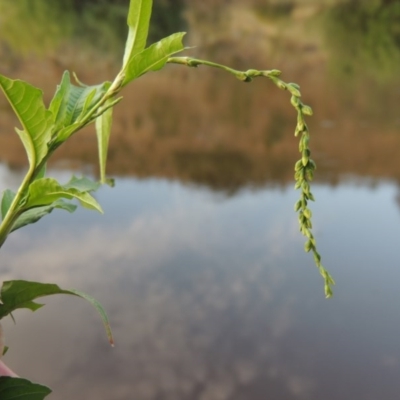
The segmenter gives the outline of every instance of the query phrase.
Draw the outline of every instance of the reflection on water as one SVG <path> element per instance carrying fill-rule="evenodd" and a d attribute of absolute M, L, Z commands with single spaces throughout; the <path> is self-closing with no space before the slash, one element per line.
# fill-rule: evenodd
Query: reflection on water
<path fill-rule="evenodd" d="M 399 180 L 400 134 L 398 78 L 378 79 L 371 70 L 366 74 L 357 73 L 358 82 L 339 84 L 329 72 L 339 50 L 317 29 L 335 29 L 340 33 L 349 20 L 334 17 L 350 3 L 334 6 L 323 1 L 279 7 L 273 2 L 253 0 L 245 5 L 233 2 L 203 1 L 189 3 L 184 12 L 190 30 L 188 42 L 199 45 L 196 53 L 240 67 L 281 68 L 286 80 L 300 82 L 305 102 L 313 106 L 315 114 L 310 121 L 313 155 L 318 164 L 314 197 L 315 232 L 326 265 L 338 282 L 333 301 L 324 301 L 321 280 L 308 254 L 304 254 L 293 206 L 297 196 L 292 187 L 294 161 L 299 157 L 293 134 L 295 119 L 286 94 L 261 81 L 246 85 L 215 71 L 168 68 L 163 73 L 145 76 L 124 93 L 124 102 L 117 107 L 110 151 L 109 173 L 117 177 L 115 189 L 104 188 L 96 195 L 106 211 L 104 217 L 81 209 L 73 216 L 57 211 L 36 225 L 14 233 L 2 249 L 1 280 L 20 278 L 56 282 L 65 288 L 76 287 L 98 297 L 110 314 L 116 341 L 115 349 L 109 348 L 99 320 L 89 305 L 69 297 L 46 299 L 47 306 L 33 315 L 23 311 L 16 313 L 17 325 L 5 322 L 10 351 L 5 360 L 22 375 L 55 388 L 53 399 L 174 400 L 286 400 L 398 399 L 400 363 L 398 303 Z M 114 60 L 92 51 L 78 52 L 76 45 L 64 40 L 62 53 L 46 58 L 21 59 L 12 48 L 3 48 L 0 69 L 10 76 L 21 77 L 43 88 L 48 102 L 64 69 L 75 70 L 82 81 L 92 83 L 111 78 L 117 68 Z M 16 187 L 25 168 L 24 152 L 12 130 L 15 123 L 4 100 L 0 98 L 0 187 Z M 73 168 L 95 175 L 97 159 L 94 133 L 88 129 L 57 153 L 53 172 L 63 182 Z M 360 4 L 356 27 L 368 21 L 368 33 L 393 31 L 393 44 L 397 40 L 396 25 L 384 25 Z M 351 29 L 347 30 L 346 45 L 352 46 Z M 340 57 L 349 62 L 344 46 Z M 374 47 L 382 48 L 377 36 Z M 384 2 L 375 2 L 378 11 Z"/>
<path fill-rule="evenodd" d="M 359 75 L 368 76 L 375 80 L 390 81 L 397 75 L 400 58 L 400 32 L 399 28 L 400 14 L 400 3 L 396 0 L 383 1 L 357 2 L 352 1 L 340 3 L 327 12 L 324 21 L 326 25 L 326 39 L 329 44 L 333 58 L 333 64 L 336 71 L 342 79 L 357 80 Z"/>
<path fill-rule="evenodd" d="M 124 0 L 103 1 L 87 0 L 64 0 L 60 2 L 50 2 L 46 0 L 21 0 L 17 2 L 10 0 L 0 0 L 0 36 L 4 46 L 9 46 L 11 50 L 28 55 L 34 53 L 54 55 L 66 42 L 71 41 L 78 47 L 92 47 L 95 42 L 97 50 L 121 55 L 127 33 L 126 18 L 128 10 L 129 2 Z M 178 30 L 184 30 L 185 24 L 182 16 L 183 10 L 183 0 L 164 0 L 154 2 L 152 21 L 149 34 L 149 42 L 153 42 Z"/>
<path fill-rule="evenodd" d="M 295 195 L 291 188 L 262 190 L 256 193 L 244 191 L 232 198 L 222 198 L 203 190 L 187 188 L 177 183 L 155 180 L 142 181 L 118 179 L 115 189 L 103 188 L 97 197 L 106 210 L 104 219 L 83 209 L 72 220 L 60 212 L 32 227 L 13 233 L 2 252 L 2 270 L 4 279 L 20 277 L 57 282 L 64 287 L 77 287 L 94 295 L 107 307 L 115 333 L 116 348 L 110 349 L 98 317 L 89 305 L 66 297 L 49 300 L 47 306 L 33 315 L 27 312 L 16 312 L 17 326 L 7 321 L 6 330 L 11 348 L 6 360 L 18 371 L 31 379 L 47 383 L 55 389 L 54 399 L 72 398 L 83 399 L 242 399 L 316 399 L 339 400 L 351 393 L 353 399 L 397 399 L 400 355 L 397 332 L 400 328 L 397 260 L 400 215 L 395 200 L 397 190 L 392 183 L 382 183 L 373 189 L 365 185 L 343 184 L 334 189 L 324 185 L 316 188 L 316 229 L 322 251 L 338 282 L 334 300 L 324 301 L 322 284 L 308 256 L 303 253 L 295 214 L 290 212 Z M 376 208 L 385 211 L 371 213 Z"/>
<path fill-rule="evenodd" d="M 305 102 L 314 108 L 315 116 L 310 119 L 313 155 L 319 167 L 316 179 L 333 184 L 346 174 L 383 179 L 400 179 L 399 170 L 393 160 L 399 158 L 400 145 L 398 108 L 400 83 L 397 75 L 390 75 L 389 70 L 397 70 L 396 53 L 398 34 L 393 23 L 385 25 L 363 6 L 358 14 L 350 13 L 360 27 L 367 21 L 368 35 L 383 31 L 392 38 L 390 50 L 382 44 L 390 41 L 378 35 L 370 48 L 368 39 L 360 44 L 360 58 L 367 54 L 376 61 L 373 68 L 386 70 L 384 81 L 371 70 L 357 70 L 357 79 L 347 78 L 338 82 L 330 73 L 331 63 L 351 61 L 346 52 L 350 52 L 361 31 L 355 29 L 353 40 L 348 25 L 346 47 L 339 51 L 328 29 L 343 32 L 346 20 L 338 17 L 347 3 L 332 7 L 298 6 L 286 9 L 247 7 L 231 4 L 225 12 L 226 18 L 218 18 L 211 24 L 202 5 L 195 3 L 184 11 L 190 24 L 188 43 L 199 44 L 196 54 L 228 62 L 237 67 L 281 68 L 285 79 L 300 82 Z M 118 176 L 161 177 L 205 185 L 213 189 L 231 194 L 245 187 L 262 187 L 267 184 L 282 185 L 292 181 L 292 165 L 298 157 L 296 140 L 292 137 L 296 119 L 287 93 L 281 93 L 268 82 L 258 81 L 246 85 L 220 72 L 201 68 L 189 70 L 176 66 L 168 66 L 162 73 L 146 75 L 124 91 L 124 102 L 116 108 L 112 140 L 110 146 L 109 173 Z M 6 52 L 1 61 L 2 71 L 12 76 L 21 77 L 43 88 L 48 103 L 64 69 L 74 70 L 83 82 L 93 83 L 112 78 L 118 67 L 115 60 L 96 51 L 64 42 L 61 52 L 45 59 L 32 57 L 27 60 Z M 55 154 L 57 166 L 90 166 L 96 169 L 97 153 L 93 131 L 89 129 Z M 5 101 L 0 98 L 0 159 L 15 167 L 25 165 L 25 157 L 13 128 L 16 124 Z M 391 3 L 388 21 L 392 21 L 397 3 Z M 383 5 L 377 8 L 380 16 L 389 14 Z M 384 60 L 374 56 L 374 50 L 380 53 Z M 352 57 L 354 63 L 362 63 L 357 57 Z M 213 27 L 213 36 L 206 28 Z"/>

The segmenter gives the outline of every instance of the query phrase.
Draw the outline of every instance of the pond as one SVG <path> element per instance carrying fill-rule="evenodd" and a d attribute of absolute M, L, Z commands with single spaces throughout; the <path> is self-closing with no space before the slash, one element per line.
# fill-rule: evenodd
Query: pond
<path fill-rule="evenodd" d="M 382 29 L 378 38 L 362 41 L 370 33 L 346 32 L 340 6 L 263 7 L 256 0 L 243 7 L 234 2 L 206 13 L 200 1 L 186 6 L 182 13 L 189 35 L 187 42 L 199 46 L 189 52 L 240 68 L 277 68 L 283 70 L 283 79 L 300 83 L 305 103 L 312 105 L 315 115 L 309 120 L 312 154 L 318 165 L 313 191 L 316 201 L 312 206 L 316 237 L 323 263 L 336 280 L 333 299 L 324 300 L 323 283 L 310 254 L 304 253 L 304 244 L 293 207 L 299 195 L 293 188 L 293 165 L 299 157 L 297 139 L 293 137 L 295 118 L 287 94 L 260 80 L 246 85 L 220 72 L 169 66 L 162 72 L 145 76 L 124 92 L 124 99 L 116 109 L 108 169 L 117 185 L 101 188 L 95 196 L 104 209 L 104 215 L 82 209 L 71 215 L 56 211 L 38 223 L 13 233 L 2 248 L 0 272 L 1 280 L 22 279 L 57 283 L 63 288 L 77 288 L 96 297 L 108 311 L 115 336 L 116 348 L 110 348 L 96 312 L 84 301 L 66 296 L 45 299 L 46 306 L 36 312 L 15 312 L 16 326 L 10 319 L 3 322 L 10 349 L 4 360 L 23 377 L 48 385 L 55 391 L 48 399 L 179 400 L 281 400 L 398 399 L 400 364 L 399 262 L 400 212 L 400 155 L 399 78 L 395 76 L 397 54 L 390 48 L 393 65 L 381 45 Z M 20 56 L 8 43 L 0 66 L 5 75 L 20 77 L 44 88 L 48 101 L 64 69 L 75 70 L 83 82 L 96 83 L 112 75 L 117 67 L 114 57 L 85 48 L 80 52 L 73 38 L 44 53 Z M 72 173 L 98 177 L 94 131 L 86 130 L 57 154 L 48 174 L 65 183 Z M 16 187 L 26 169 L 23 150 L 11 128 L 16 124 L 2 98 L 0 102 L 0 188 Z M 378 8 L 373 12 L 360 6 L 355 11 L 362 22 L 367 18 L 381 28 L 384 12 Z M 330 28 L 345 36 L 348 48 L 329 40 Z M 353 42 L 365 47 L 358 54 L 350 52 Z M 362 68 L 365 59 L 376 59 L 368 68 Z M 398 32 L 388 29 L 395 44 Z M 377 45 L 381 58 L 373 55 Z"/>

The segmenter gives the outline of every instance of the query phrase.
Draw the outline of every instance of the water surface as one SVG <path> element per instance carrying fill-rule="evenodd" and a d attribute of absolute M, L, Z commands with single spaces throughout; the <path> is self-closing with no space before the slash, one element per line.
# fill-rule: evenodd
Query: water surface
<path fill-rule="evenodd" d="M 300 82 L 305 102 L 313 106 L 315 114 L 310 121 L 313 155 L 318 165 L 313 192 L 317 201 L 312 206 L 317 241 L 325 266 L 336 279 L 335 297 L 325 301 L 322 282 L 310 255 L 305 253 L 293 207 L 298 195 L 293 189 L 293 166 L 299 155 L 293 132 L 295 120 L 288 96 L 264 82 L 248 85 L 203 69 L 186 71 L 174 68 L 146 77 L 124 93 L 125 103 L 117 108 L 110 151 L 109 174 L 117 179 L 115 188 L 104 187 L 95 195 L 105 210 L 104 216 L 82 209 L 71 216 L 58 210 L 38 223 L 12 234 L 2 249 L 1 278 L 54 282 L 65 288 L 78 288 L 96 297 L 108 311 L 115 336 L 116 348 L 109 347 L 98 316 L 86 302 L 65 296 L 45 300 L 46 306 L 35 313 L 16 311 L 16 326 L 9 320 L 3 321 L 10 349 L 5 361 L 24 377 L 53 387 L 52 399 L 223 400 L 281 400 L 398 399 L 400 366 L 398 269 L 400 226 L 399 194 L 400 122 L 398 115 L 399 87 L 388 66 L 379 78 L 373 68 L 362 75 L 356 67 L 366 52 L 342 65 L 335 46 L 307 29 L 319 29 L 329 9 L 295 8 L 277 9 L 231 6 L 228 18 L 212 20 L 221 37 L 213 37 L 204 27 L 205 14 L 200 2 L 185 10 L 192 41 L 200 44 L 199 54 L 245 68 L 255 65 L 282 68 L 286 80 Z M 9 72 L 44 86 L 47 102 L 64 67 L 76 70 L 82 79 L 94 84 L 116 70 L 114 61 L 98 59 L 90 74 L 79 61 L 97 57 L 91 53 L 67 56 L 71 49 L 66 43 L 65 52 L 58 58 L 33 57 L 13 70 L 10 57 L 2 59 Z M 72 171 L 97 176 L 95 139 L 92 131 L 86 131 L 58 154 L 48 173 L 65 183 Z M 25 170 L 24 153 L 11 129 L 15 123 L 3 102 L 1 106 L 0 187 L 16 187 Z M 363 21 L 370 14 L 360 7 L 358 14 Z M 262 37 L 248 45 L 251 34 Z M 273 47 L 275 37 L 282 39 Z"/>

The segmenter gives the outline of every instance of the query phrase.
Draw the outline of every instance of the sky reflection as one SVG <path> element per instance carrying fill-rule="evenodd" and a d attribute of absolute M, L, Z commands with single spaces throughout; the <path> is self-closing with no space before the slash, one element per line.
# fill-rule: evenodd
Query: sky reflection
<path fill-rule="evenodd" d="M 2 279 L 20 278 L 58 283 L 65 288 L 76 287 L 97 297 L 110 313 L 117 347 L 109 348 L 98 317 L 88 304 L 73 298 L 61 297 L 46 300 L 47 306 L 35 314 L 16 312 L 17 326 L 6 320 L 5 325 L 10 351 L 6 359 L 20 374 L 49 385 L 56 391 L 52 399 L 70 398 L 157 399 L 264 399 L 266 395 L 273 399 L 341 399 L 346 392 L 356 399 L 376 399 L 378 395 L 394 400 L 398 392 L 397 375 L 400 371 L 397 333 L 400 327 L 396 304 L 400 302 L 397 286 L 398 237 L 400 228 L 395 185 L 389 182 L 374 187 L 344 183 L 334 188 L 323 185 L 315 187 L 315 230 L 325 265 L 337 280 L 334 299 L 324 301 L 322 283 L 309 255 L 303 253 L 303 240 L 298 232 L 296 214 L 291 210 L 297 194 L 291 188 L 244 191 L 233 197 L 222 197 L 207 190 L 162 180 L 120 179 L 114 189 L 103 188 L 97 198 L 104 207 L 105 217 L 82 209 L 72 217 L 57 211 L 36 225 L 12 234 L 2 250 Z"/>

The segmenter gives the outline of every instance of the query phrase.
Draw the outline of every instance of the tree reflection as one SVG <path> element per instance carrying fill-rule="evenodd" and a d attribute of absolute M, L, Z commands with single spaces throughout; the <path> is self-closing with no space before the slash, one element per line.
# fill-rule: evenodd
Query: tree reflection
<path fill-rule="evenodd" d="M 400 58 L 400 3 L 396 0 L 381 0 L 355 1 L 351 0 L 329 8 L 325 16 L 325 33 L 326 41 L 329 46 L 333 68 L 339 75 L 355 79 L 360 75 L 365 76 L 366 72 L 370 77 L 384 81 L 388 81 L 397 75 Z"/>
<path fill-rule="evenodd" d="M 59 1 L 37 0 L 0 0 L 0 34 L 2 41 L 8 44 L 14 51 L 24 54 L 34 53 L 42 55 L 56 52 L 65 41 L 79 41 L 79 47 L 83 44 L 92 47 L 94 43 L 99 50 L 117 55 L 122 52 L 127 32 L 126 19 L 129 2 L 122 0 L 67 0 Z M 153 42 L 178 30 L 182 30 L 185 25 L 182 14 L 183 10 L 183 0 L 163 0 L 154 2 L 152 22 L 149 35 L 149 42 Z"/>
<path fill-rule="evenodd" d="M 205 57 L 240 68 L 281 68 L 286 79 L 301 83 L 304 100 L 314 108 L 315 115 L 309 121 L 312 134 L 313 156 L 318 165 L 316 179 L 334 185 L 345 175 L 376 179 L 400 179 L 400 171 L 393 161 L 400 157 L 400 143 L 398 111 L 399 95 L 394 74 L 400 60 L 400 3 L 396 1 L 345 2 L 330 4 L 312 3 L 313 13 L 293 14 L 303 6 L 293 2 L 292 6 L 276 6 L 276 2 L 252 1 L 245 5 L 230 1 L 183 1 L 155 1 L 155 23 L 161 31 L 154 31 L 156 36 L 180 29 L 172 19 L 181 19 L 185 7 L 191 37 L 188 43 L 201 44 L 197 50 Z M 135 82 L 135 90 L 125 90 L 123 103 L 116 108 L 108 165 L 110 176 L 158 177 L 207 186 L 230 196 L 246 187 L 262 187 L 266 185 L 286 185 L 293 180 L 293 161 L 298 158 L 298 149 L 293 134 L 295 119 L 286 93 L 279 93 L 265 81 L 247 85 L 219 72 L 200 68 L 190 71 L 168 66 L 161 74 L 150 74 Z M 110 78 L 110 66 L 117 68 L 110 60 L 123 47 L 118 44 L 125 28 L 124 1 L 67 0 L 60 2 L 41 0 L 0 0 L 0 36 L 8 45 L 0 47 L 0 69 L 43 88 L 48 102 L 65 69 L 75 71 L 82 81 L 95 83 Z M 55 159 L 60 167 L 88 166 L 96 169 L 97 151 L 93 131 L 86 131 L 55 153 Z M 25 155 L 13 128 L 15 124 L 4 99 L 0 97 L 0 160 L 16 167 L 25 165 Z M 37 57 L 22 59 L 17 56 L 18 45 L 34 51 L 34 45 L 43 46 L 44 60 Z M 332 65 L 348 78 L 339 86 L 327 72 Z M 310 30 L 311 22 L 320 20 L 321 14 L 326 23 Z M 215 40 L 201 40 L 208 37 L 207 29 L 214 32 Z M 273 31 L 284 20 L 285 29 Z M 324 34 L 327 38 L 328 49 L 320 39 Z M 372 81 L 378 76 L 392 81 Z M 16 30 L 18 23 L 27 28 Z M 63 52 L 54 51 L 62 44 Z M 240 32 L 248 32 L 244 39 Z"/>

